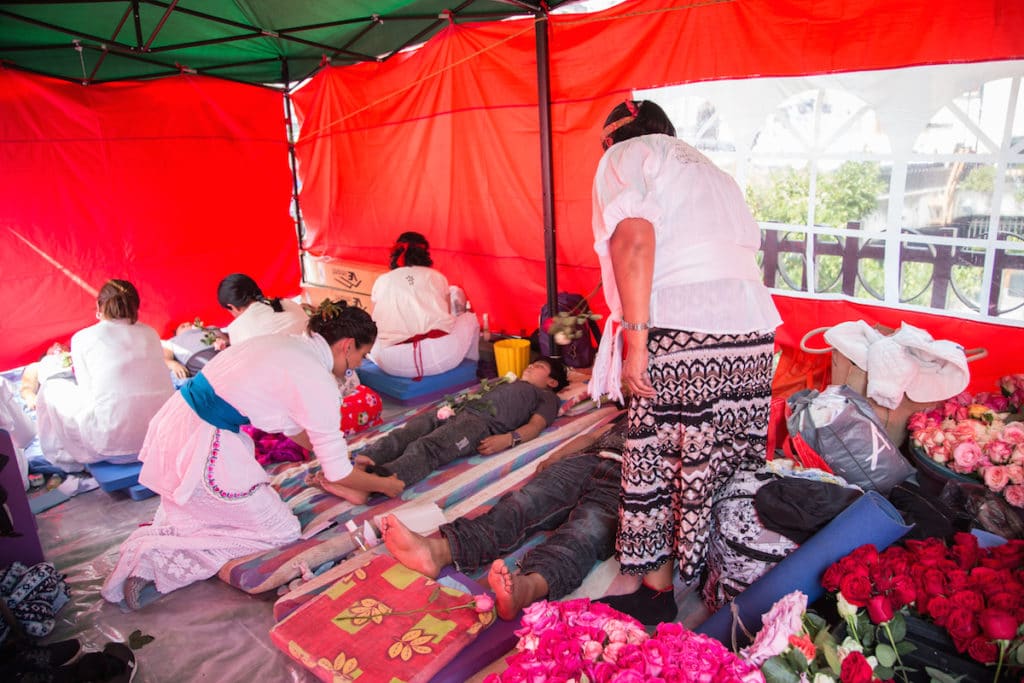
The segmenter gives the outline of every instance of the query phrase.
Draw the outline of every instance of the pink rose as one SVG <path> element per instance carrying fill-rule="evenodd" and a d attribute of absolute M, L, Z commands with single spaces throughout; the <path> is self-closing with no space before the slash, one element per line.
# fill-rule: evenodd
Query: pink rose
<path fill-rule="evenodd" d="M 928 456 L 937 463 L 944 464 L 948 463 L 952 455 L 952 450 L 948 442 L 937 445 L 928 451 Z"/>
<path fill-rule="evenodd" d="M 604 646 L 599 642 L 595 640 L 589 640 L 583 643 L 582 655 L 585 660 L 593 662 L 597 660 L 602 654 L 604 650 Z"/>
<path fill-rule="evenodd" d="M 1015 445 L 1013 453 L 1011 457 L 1011 463 L 1018 465 L 1024 465 L 1024 443 Z"/>
<path fill-rule="evenodd" d="M 474 602 L 475 610 L 479 613 L 483 613 L 491 611 L 494 607 L 494 600 L 490 595 L 484 594 L 474 595 Z"/>
<path fill-rule="evenodd" d="M 743 657 L 756 666 L 760 666 L 769 659 L 784 652 L 789 645 L 789 636 L 800 632 L 802 628 L 802 618 L 807 606 L 807 597 L 799 591 L 794 591 L 777 601 L 762 618 L 762 628 L 751 645 L 742 651 Z"/>
<path fill-rule="evenodd" d="M 1016 445 L 1024 444 L 1024 424 L 1017 422 L 1012 422 L 1005 426 L 1002 433 L 1002 439 L 1011 444 Z"/>
<path fill-rule="evenodd" d="M 1017 464 L 1014 464 L 1006 466 L 1007 474 L 1011 484 L 1024 484 L 1024 466 Z"/>
<path fill-rule="evenodd" d="M 445 405 L 439 408 L 436 415 L 437 419 L 444 421 L 454 416 L 455 412 L 453 408 L 449 405 Z"/>
<path fill-rule="evenodd" d="M 987 487 L 995 492 L 1000 492 L 1009 484 L 1009 474 L 1006 467 L 997 465 L 986 468 L 984 472 L 984 480 Z"/>
<path fill-rule="evenodd" d="M 1020 507 L 1024 508 L 1024 485 L 1017 484 L 1015 485 L 1007 486 L 1003 491 L 1003 495 L 1009 504 L 1016 507 Z"/>
<path fill-rule="evenodd" d="M 958 444 L 953 452 L 954 465 L 952 469 L 964 473 L 972 473 L 984 457 L 980 447 L 976 442 L 970 441 Z"/>
<path fill-rule="evenodd" d="M 604 660 L 613 664 L 617 664 L 618 657 L 623 648 L 627 647 L 627 644 L 623 642 L 612 642 L 604 647 L 603 656 Z"/>
<path fill-rule="evenodd" d="M 1001 439 L 993 439 L 987 445 L 985 451 L 989 459 L 993 464 L 1000 465 L 1010 463 L 1013 452 L 1013 446 L 1009 443 Z"/>

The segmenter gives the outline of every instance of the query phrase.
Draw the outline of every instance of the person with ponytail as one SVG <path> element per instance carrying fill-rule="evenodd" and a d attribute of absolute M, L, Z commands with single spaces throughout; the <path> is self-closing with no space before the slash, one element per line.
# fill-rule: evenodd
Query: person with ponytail
<path fill-rule="evenodd" d="M 593 182 L 593 229 L 609 314 L 589 385 L 590 395 L 621 399 L 623 387 L 630 393 L 617 548 L 622 572 L 644 576 L 638 592 L 606 599 L 611 606 L 650 624 L 674 620 L 673 573 L 677 566 L 682 584 L 696 584 L 706 563 L 712 499 L 742 462 L 764 462 L 771 390 L 774 333 L 781 321 L 756 260 L 761 234 L 736 181 L 695 148 L 676 138 L 675 127 L 655 102 L 626 100 L 611 109 L 600 135 L 604 151 Z"/>
<path fill-rule="evenodd" d="M 288 299 L 266 297 L 259 286 L 250 276 L 240 273 L 234 273 L 224 278 L 218 285 L 217 295 L 219 304 L 230 312 L 235 320 L 221 330 L 232 344 L 237 344 L 254 337 L 269 334 L 301 334 L 306 328 L 307 318 L 300 305 Z"/>
<path fill-rule="evenodd" d="M 372 288 L 373 316 L 379 330 L 379 337 L 369 357 L 385 372 L 397 377 L 419 377 L 444 373 L 456 367 L 466 358 L 476 360 L 478 352 L 479 325 L 475 313 L 463 311 L 452 305 L 453 298 L 465 301 L 460 289 L 449 286 L 447 278 L 434 268 L 427 239 L 419 232 L 403 232 L 397 239 L 390 253 L 390 271 L 378 277 Z"/>
<path fill-rule="evenodd" d="M 270 484 L 269 476 L 256 460 L 253 441 L 240 427 L 248 424 L 268 432 L 283 433 L 315 455 L 321 468 L 316 483 L 353 502 L 364 502 L 370 491 L 394 497 L 405 488 L 397 476 L 384 477 L 353 467 L 339 424 L 341 398 L 336 379 L 361 363 L 376 339 L 376 326 L 364 310 L 325 300 L 308 318 L 306 335 L 263 335 L 223 350 L 169 399 L 151 421 L 140 456 L 143 465 L 138 481 L 162 496 L 153 524 L 136 530 L 122 545 L 118 562 L 101 592 L 111 602 L 125 601 L 130 608 L 138 608 L 144 588 L 151 585 L 162 594 L 212 576 L 229 560 L 294 542 L 300 535 L 300 522 Z"/>
<path fill-rule="evenodd" d="M 110 279 L 100 288 L 96 301 L 97 323 L 74 334 L 70 343 L 72 377 L 55 377 L 42 384 L 36 400 L 38 433 L 43 456 L 55 465 L 70 472 L 82 471 L 85 465 L 102 461 L 118 463 L 136 462 L 150 420 L 173 392 L 171 377 L 164 362 L 160 339 L 153 328 L 138 321 L 140 298 L 136 287 L 128 280 Z"/>

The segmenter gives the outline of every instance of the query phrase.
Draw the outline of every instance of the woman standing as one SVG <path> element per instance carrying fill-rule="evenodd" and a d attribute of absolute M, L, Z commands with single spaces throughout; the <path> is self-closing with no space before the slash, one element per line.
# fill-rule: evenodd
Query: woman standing
<path fill-rule="evenodd" d="M 379 338 L 370 355 L 372 360 L 387 374 L 402 377 L 418 377 L 443 373 L 453 369 L 465 358 L 477 359 L 479 327 L 475 314 L 471 312 L 453 312 L 451 304 L 451 288 L 446 277 L 434 268 L 427 239 L 419 232 L 403 232 L 391 250 L 390 272 L 377 278 L 372 289 L 373 315 L 380 331 Z"/>
<path fill-rule="evenodd" d="M 254 337 L 270 334 L 300 334 L 306 329 L 307 317 L 299 304 L 287 299 L 265 297 L 259 285 L 248 275 L 236 273 L 226 277 L 219 283 L 217 294 L 219 304 L 230 312 L 235 319 L 221 330 L 233 345 Z"/>
<path fill-rule="evenodd" d="M 246 423 L 268 432 L 280 432 L 316 454 L 324 477 L 340 496 L 350 492 L 359 500 L 372 491 L 395 497 L 405 486 L 395 477 L 380 477 L 352 467 L 339 425 L 340 395 L 336 379 L 361 362 L 373 344 L 377 329 L 366 312 L 327 301 L 309 318 L 307 336 L 265 335 L 226 349 L 212 360 L 162 407 L 151 423 L 141 454 L 141 483 L 163 496 L 152 525 L 137 530 L 122 544 L 119 562 L 103 587 L 103 596 L 114 603 L 124 598 L 129 607 L 137 608 L 141 590 L 150 582 L 162 594 L 214 575 L 227 560 L 289 543 L 300 536 L 300 522 L 270 485 L 268 476 L 255 459 L 253 440 L 239 428 Z"/>
<path fill-rule="evenodd" d="M 96 316 L 99 322 L 72 335 L 70 347 L 74 378 L 53 378 L 42 384 L 37 400 L 37 425 L 43 454 L 52 463 L 68 471 L 81 471 L 84 465 L 101 461 L 123 463 L 136 461 L 149 422 L 173 391 L 171 377 L 165 364 L 159 336 L 152 328 L 138 321 L 140 298 L 135 286 L 126 280 L 112 279 L 104 284 L 97 295 Z"/>
<path fill-rule="evenodd" d="M 677 613 L 672 588 L 674 557 L 684 583 L 693 583 L 700 575 L 706 552 L 711 498 L 715 490 L 725 483 L 742 460 L 764 460 L 769 409 L 774 330 L 781 321 L 755 261 L 761 234 L 735 181 L 694 148 L 675 138 L 675 129 L 663 110 L 653 102 L 628 100 L 614 108 L 605 123 L 602 143 L 605 150 L 594 180 L 593 227 L 607 301 L 611 310 L 590 385 L 591 394 L 621 397 L 621 384 L 631 392 L 623 477 L 623 493 L 616 546 L 624 573 L 643 575 L 642 587 L 634 594 L 608 599 L 609 604 L 650 624 L 673 619 Z"/>

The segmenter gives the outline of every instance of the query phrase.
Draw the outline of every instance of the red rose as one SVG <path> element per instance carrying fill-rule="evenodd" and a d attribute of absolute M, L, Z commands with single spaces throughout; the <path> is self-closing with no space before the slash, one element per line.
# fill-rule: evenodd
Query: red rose
<path fill-rule="evenodd" d="M 841 579 L 839 589 L 846 600 L 851 604 L 858 607 L 864 607 L 872 594 L 872 585 L 868 577 L 860 574 L 848 574 Z"/>
<path fill-rule="evenodd" d="M 977 621 L 973 612 L 962 608 L 953 607 L 950 611 L 946 619 L 945 627 L 954 640 L 965 640 L 977 635 L 979 631 Z"/>
<path fill-rule="evenodd" d="M 945 627 L 946 622 L 953 607 L 952 603 L 944 596 L 939 595 L 929 599 L 927 603 L 927 613 L 938 626 Z M 922 606 L 918 603 L 919 610 Z"/>
<path fill-rule="evenodd" d="M 1024 541 L 1015 539 L 998 546 L 989 549 L 989 558 L 993 563 L 987 565 L 1001 568 L 1016 569 L 1024 565 Z"/>
<path fill-rule="evenodd" d="M 996 644 L 980 636 L 971 639 L 968 643 L 966 649 L 967 653 L 975 660 L 984 664 L 992 664 L 997 662 L 999 650 Z"/>
<path fill-rule="evenodd" d="M 937 564 L 946 558 L 947 549 L 943 541 L 937 538 L 929 538 L 922 540 L 909 540 L 905 542 L 906 547 L 915 557 L 915 562 L 927 566 L 931 566 Z"/>
<path fill-rule="evenodd" d="M 854 550 L 848 557 L 863 566 L 869 567 L 878 561 L 879 555 L 877 548 L 872 544 L 865 544 Z"/>
<path fill-rule="evenodd" d="M 874 677 L 872 668 L 862 653 L 854 651 L 849 654 L 842 662 L 840 674 L 840 679 L 841 683 L 870 683 Z"/>
<path fill-rule="evenodd" d="M 837 562 L 827 568 L 822 577 L 821 584 L 828 592 L 834 592 L 838 590 L 840 581 L 845 574 L 841 563 Z"/>
<path fill-rule="evenodd" d="M 1012 580 L 1012 576 L 1004 570 L 998 570 L 990 567 L 978 566 L 970 570 L 969 575 L 970 580 L 975 588 L 986 595 L 1001 590 L 1000 585 L 1007 581 Z"/>
<path fill-rule="evenodd" d="M 1000 609 L 1008 612 L 1012 612 L 1024 607 L 1024 596 L 1019 586 L 1013 587 L 1008 587 L 992 594 L 987 597 L 986 603 L 988 607 Z"/>
<path fill-rule="evenodd" d="M 985 602 L 983 596 L 975 590 L 961 590 L 950 595 L 950 600 L 954 607 L 962 608 L 973 613 L 979 613 L 985 606 Z"/>
<path fill-rule="evenodd" d="M 977 538 L 972 534 L 960 532 L 955 535 L 952 548 L 950 550 L 959 567 L 966 570 L 975 566 L 981 557 L 983 552 L 979 547 Z"/>
<path fill-rule="evenodd" d="M 870 577 L 874 585 L 876 592 L 883 593 L 888 593 L 893 587 L 894 576 L 887 566 L 879 563 L 872 568 L 870 573 Z"/>
<path fill-rule="evenodd" d="M 950 594 L 967 589 L 971 584 L 969 576 L 965 570 L 957 569 L 946 573 L 946 583 L 948 591 Z"/>
<path fill-rule="evenodd" d="M 897 610 L 898 609 L 915 601 L 916 597 L 916 588 L 913 581 L 908 576 L 899 576 L 894 580 L 892 591 L 890 595 Z"/>
<path fill-rule="evenodd" d="M 884 595 L 875 595 L 870 598 L 867 603 L 867 608 L 868 614 L 874 624 L 882 624 L 891 620 L 894 614 L 893 606 L 889 598 Z"/>
<path fill-rule="evenodd" d="M 927 569 L 921 577 L 921 584 L 924 591 L 930 596 L 945 595 L 947 591 L 945 574 L 937 569 Z"/>
<path fill-rule="evenodd" d="M 984 636 L 991 640 L 1011 640 L 1016 637 L 1018 626 L 1017 620 L 1011 613 L 1001 609 L 989 608 L 980 612 L 978 616 L 978 622 Z"/>

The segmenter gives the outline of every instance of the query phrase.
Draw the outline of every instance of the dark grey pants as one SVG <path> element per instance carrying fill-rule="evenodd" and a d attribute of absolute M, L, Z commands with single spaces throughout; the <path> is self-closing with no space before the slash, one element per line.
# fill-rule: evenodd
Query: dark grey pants
<path fill-rule="evenodd" d="M 579 587 L 594 563 L 609 558 L 613 553 L 621 482 L 621 467 L 616 461 L 588 454 L 567 458 L 552 465 L 536 475 L 519 490 L 507 493 L 486 513 L 474 519 L 460 518 L 439 528 L 450 544 L 454 565 L 461 571 L 472 571 L 513 551 L 535 532 L 555 530 L 552 535 L 524 556 L 521 566 L 522 573 L 539 573 L 549 584 L 548 599 L 559 599 Z"/>
<path fill-rule="evenodd" d="M 459 457 L 475 453 L 481 440 L 490 434 L 486 420 L 472 413 L 460 412 L 445 421 L 438 420 L 434 411 L 410 419 L 403 427 L 393 430 L 361 450 L 359 454 L 369 457 L 375 464 L 375 471 L 383 476 L 394 474 L 408 486 L 420 481 L 435 470 Z"/>

